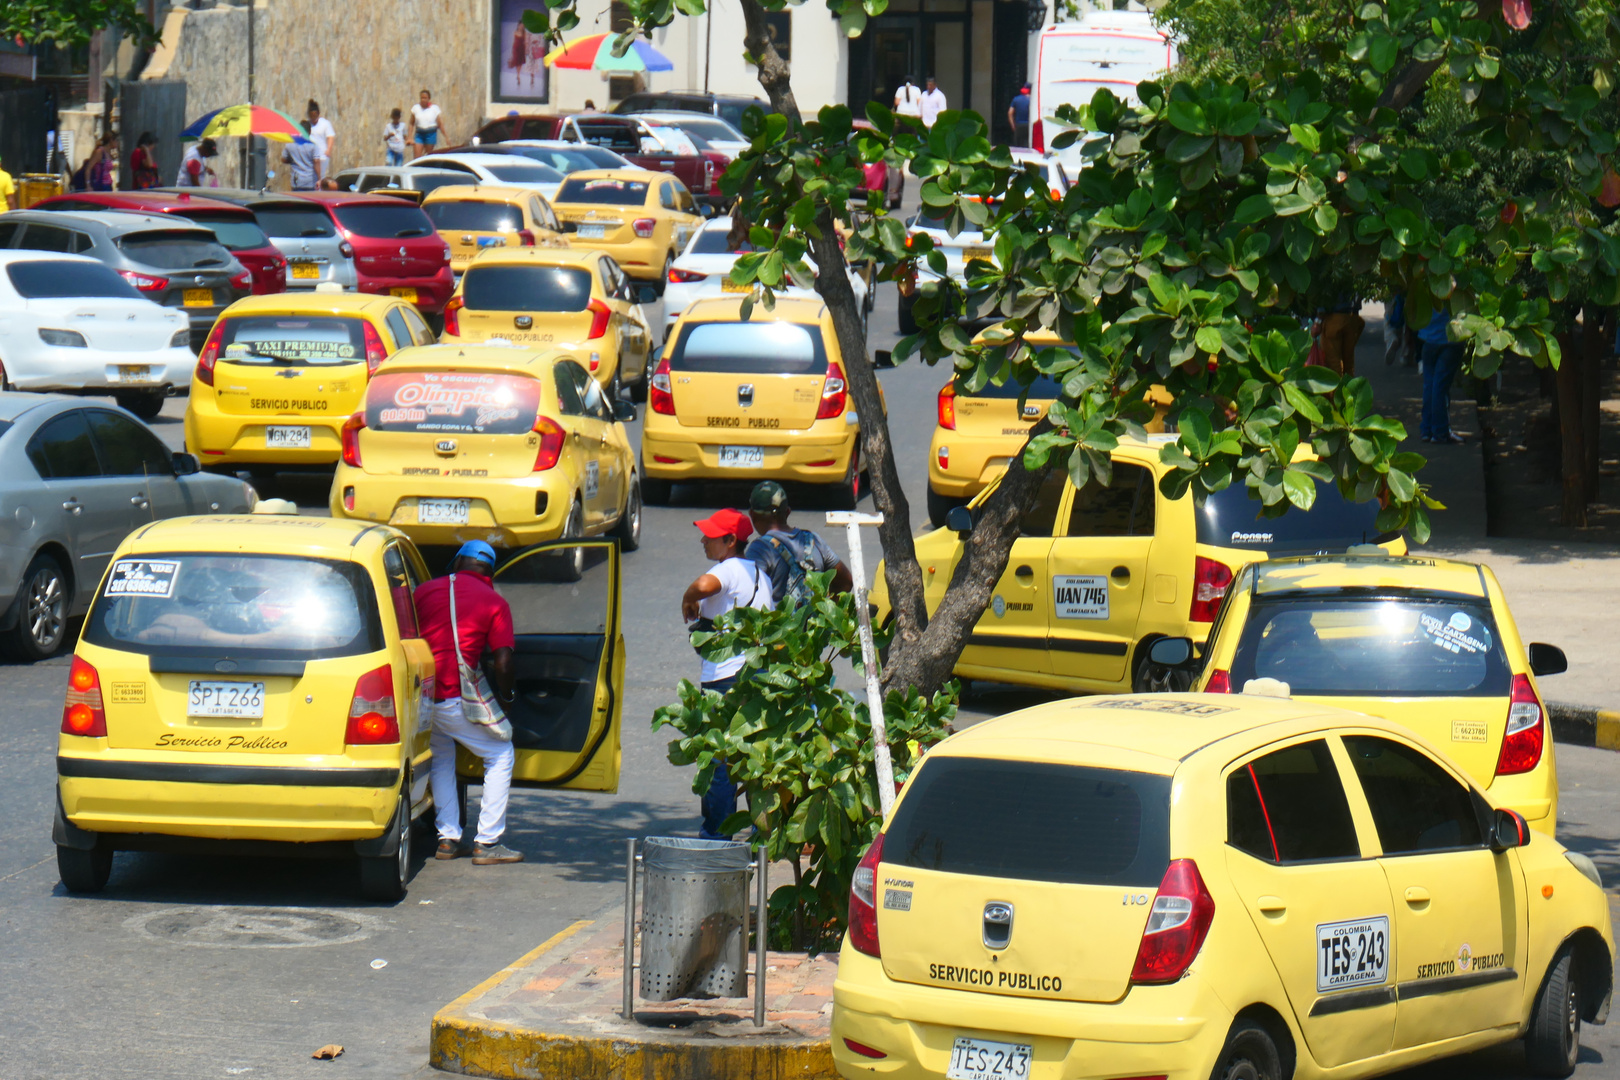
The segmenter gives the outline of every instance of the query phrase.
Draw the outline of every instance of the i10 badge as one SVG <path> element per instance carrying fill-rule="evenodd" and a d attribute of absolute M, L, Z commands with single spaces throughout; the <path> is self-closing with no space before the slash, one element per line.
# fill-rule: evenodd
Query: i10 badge
<path fill-rule="evenodd" d="M 1355 987 L 1384 984 L 1388 976 L 1388 936 L 1389 920 L 1386 915 L 1352 921 L 1317 925 L 1317 992 L 1337 991 Z"/>

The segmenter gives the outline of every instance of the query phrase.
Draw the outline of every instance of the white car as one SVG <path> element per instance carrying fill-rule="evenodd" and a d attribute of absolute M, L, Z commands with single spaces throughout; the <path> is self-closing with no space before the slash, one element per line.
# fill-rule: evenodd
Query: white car
<path fill-rule="evenodd" d="M 182 309 L 160 305 L 145 297 L 108 265 L 90 257 L 22 249 L 0 251 L 0 383 L 7 389 L 108 394 L 136 403 L 173 386 L 188 386 L 196 358 L 189 348 L 190 322 Z"/>
<path fill-rule="evenodd" d="M 750 144 L 746 137 L 730 124 L 716 116 L 706 114 L 676 111 L 639 111 L 628 115 L 650 123 L 677 128 L 689 135 L 697 135 L 711 147 L 734 158 L 748 148 Z"/>
<path fill-rule="evenodd" d="M 538 191 L 549 201 L 553 200 L 564 178 L 563 173 L 545 164 L 518 155 L 469 151 L 428 154 L 411 161 L 405 168 L 427 168 L 458 171 L 474 177 L 475 182 Z"/>
<path fill-rule="evenodd" d="M 726 278 L 740 255 L 753 249 L 746 244 L 739 250 L 733 250 L 727 242 L 732 220 L 728 215 L 711 219 L 698 230 L 671 266 L 663 298 L 665 338 L 681 314 L 695 301 L 728 293 L 750 291 L 727 283 Z M 864 319 L 872 309 L 866 282 L 851 268 L 849 278 Z M 778 296 L 819 299 L 818 293 L 791 285 L 777 292 Z M 814 262 L 807 257 L 806 262 L 815 270 Z"/>
<path fill-rule="evenodd" d="M 502 148 L 501 152 L 533 159 L 566 175 L 575 171 L 595 169 L 638 169 L 635 164 L 607 147 L 559 140 L 517 139 L 494 144 Z"/>

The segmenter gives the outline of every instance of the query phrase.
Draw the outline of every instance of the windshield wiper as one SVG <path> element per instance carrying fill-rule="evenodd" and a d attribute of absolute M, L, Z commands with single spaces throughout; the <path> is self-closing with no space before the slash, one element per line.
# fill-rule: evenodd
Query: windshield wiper
<path fill-rule="evenodd" d="M 303 229 L 298 235 L 301 237 L 327 237 L 333 234 L 322 228 L 318 227 Z"/>
<path fill-rule="evenodd" d="M 428 234 L 428 230 L 424 230 L 418 227 L 414 227 L 409 229 L 399 231 L 395 233 L 395 238 L 405 238 L 423 236 Z"/>

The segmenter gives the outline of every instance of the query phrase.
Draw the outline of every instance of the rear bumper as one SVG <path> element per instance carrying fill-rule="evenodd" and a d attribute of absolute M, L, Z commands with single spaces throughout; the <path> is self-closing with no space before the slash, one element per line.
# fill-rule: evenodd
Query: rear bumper
<path fill-rule="evenodd" d="M 450 268 L 447 264 L 439 273 L 426 277 L 376 277 L 365 275 L 359 276 L 356 291 L 367 294 L 392 295 L 396 289 L 413 289 L 416 295 L 415 304 L 419 310 L 431 314 L 438 314 L 442 312 L 455 287 L 455 280 Z"/>
<path fill-rule="evenodd" d="M 1005 470 L 1011 457 L 1023 445 L 1024 437 L 1013 438 L 976 436 L 955 430 L 944 430 L 936 427 L 931 441 L 928 462 L 929 486 L 936 493 L 954 498 L 970 498 L 978 494 Z M 939 454 L 942 447 L 948 449 L 948 467 L 941 468 Z"/>
<path fill-rule="evenodd" d="M 330 507 L 333 517 L 384 522 L 402 530 L 418 545 L 459 545 L 470 540 L 483 540 L 499 548 L 518 548 L 560 537 L 575 493 L 573 481 L 565 472 L 555 469 L 520 477 L 480 479 L 411 476 L 403 477 L 373 475 L 346 465 L 338 465 L 331 490 Z M 470 498 L 469 523 L 462 525 L 425 525 L 418 522 L 418 500 L 424 498 Z M 354 488 L 354 509 L 345 509 L 344 498 L 346 489 Z"/>
<path fill-rule="evenodd" d="M 39 348 L 15 352 L 7 358 L 5 375 L 17 389 L 35 391 L 68 390 L 93 388 L 147 390 L 188 383 L 196 358 L 184 347 L 114 353 L 93 349 L 46 346 L 41 344 Z M 123 381 L 119 368 L 149 367 L 148 375 L 136 381 Z"/>
<path fill-rule="evenodd" d="M 193 382 L 184 420 L 185 447 L 207 466 L 226 464 L 272 464 L 290 467 L 305 466 L 330 466 L 339 460 L 341 453 L 341 427 L 346 417 L 331 417 L 244 415 L 221 413 L 213 389 Z M 267 448 L 265 444 L 267 426 L 309 426 L 311 446 L 307 449 Z"/>
<path fill-rule="evenodd" d="M 783 479 L 808 483 L 834 483 L 843 481 L 858 439 L 858 426 L 846 423 L 843 419 L 818 421 L 806 432 L 681 428 L 669 417 L 659 417 L 670 422 L 644 428 L 641 445 L 644 477 L 666 481 Z M 761 468 L 723 468 L 718 464 L 721 445 L 762 446 L 765 462 Z"/>

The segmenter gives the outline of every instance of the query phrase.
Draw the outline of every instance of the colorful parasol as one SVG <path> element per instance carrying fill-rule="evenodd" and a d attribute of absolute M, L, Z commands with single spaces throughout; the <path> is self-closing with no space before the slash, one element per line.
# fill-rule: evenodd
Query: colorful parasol
<path fill-rule="evenodd" d="M 193 122 L 180 133 L 181 140 L 257 135 L 278 142 L 307 142 L 301 126 L 288 115 L 267 107 L 248 104 L 241 104 L 218 109 L 204 115 Z"/>
<path fill-rule="evenodd" d="M 613 42 L 619 36 L 614 33 L 600 33 L 577 39 L 554 50 L 545 57 L 546 65 L 559 68 L 604 71 L 669 71 L 673 69 L 673 63 L 649 43 L 640 37 L 635 38 L 622 57 L 613 56 Z"/>

